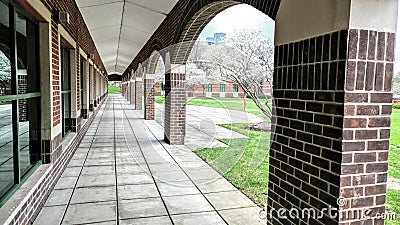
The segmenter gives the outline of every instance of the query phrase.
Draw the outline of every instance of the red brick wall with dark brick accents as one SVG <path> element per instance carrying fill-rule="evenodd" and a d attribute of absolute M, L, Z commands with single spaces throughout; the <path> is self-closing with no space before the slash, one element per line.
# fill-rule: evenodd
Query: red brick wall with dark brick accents
<path fill-rule="evenodd" d="M 53 95 L 53 128 L 61 123 L 61 100 L 60 95 L 61 97 L 60 87 L 61 83 L 60 74 L 60 59 L 59 54 L 60 56 L 59 49 L 60 45 L 58 35 L 58 27 L 57 23 L 53 20 L 52 19 L 51 26 L 51 34 L 52 40 L 51 38 L 52 46 L 52 58 L 51 56 L 52 62 L 52 77 L 53 81 L 52 85 Z"/>
<path fill-rule="evenodd" d="M 167 17 L 162 23 L 138 54 L 124 73 L 123 76 L 126 77 L 133 69 L 135 72 L 139 64 L 150 57 L 154 50 L 159 50 L 160 46 L 165 48 L 178 43 L 184 30 L 189 22 L 198 11 L 209 4 L 223 1 L 217 0 L 180 0 L 171 11 Z M 280 3 L 280 0 L 238 0 L 235 2 L 248 4 L 263 12 L 268 15 L 273 19 L 275 19 Z M 208 23 L 201 23 L 203 27 L 192 27 L 193 29 L 200 30 Z M 213 9 L 216 11 L 221 10 L 218 8 Z M 193 37 L 192 41 L 198 37 Z M 208 20 L 212 20 L 211 16 Z"/>
<path fill-rule="evenodd" d="M 165 110 L 165 125 L 164 129 L 165 140 L 171 144 L 175 144 L 179 145 L 184 143 L 185 127 L 186 94 L 185 83 L 185 74 L 165 74 L 165 108 L 171 110 Z"/>
<path fill-rule="evenodd" d="M 268 213 L 271 208 L 284 208 L 288 209 L 295 208 L 301 210 L 305 208 L 312 208 L 320 210 L 329 206 L 336 207 L 339 195 L 342 153 L 342 140 L 344 97 L 344 83 L 346 68 L 347 30 L 330 33 L 325 35 L 292 43 L 276 46 L 275 50 L 274 95 L 276 102 L 276 130 L 270 151 L 270 167 L 268 201 Z M 338 223 L 337 219 L 332 219 L 326 215 L 317 221 L 312 218 L 281 220 L 273 213 L 274 218 L 268 224 L 272 224 L 334 224 Z"/>
<path fill-rule="evenodd" d="M 144 112 L 146 121 L 147 120 L 154 120 L 155 116 L 155 102 L 154 98 L 155 94 L 154 89 L 154 79 L 145 79 L 144 82 L 145 107 Z"/>
<path fill-rule="evenodd" d="M 395 34 L 370 30 L 362 30 L 352 29 L 349 33 L 349 49 L 347 65 L 347 73 L 345 87 L 345 99 L 343 135 L 343 149 L 342 161 L 340 195 L 349 199 L 344 211 L 350 208 L 362 208 L 371 209 L 373 214 L 385 212 L 385 200 L 388 164 L 388 156 L 390 129 L 390 116 L 392 109 L 392 86 Z M 375 221 L 375 224 L 383 224 L 383 220 Z M 350 219 L 342 219 L 343 224 Z"/>

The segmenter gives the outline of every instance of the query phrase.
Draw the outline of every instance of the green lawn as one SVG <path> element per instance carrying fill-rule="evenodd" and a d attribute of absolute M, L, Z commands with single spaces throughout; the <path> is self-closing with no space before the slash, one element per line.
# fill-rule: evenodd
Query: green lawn
<path fill-rule="evenodd" d="M 391 133 L 390 144 L 391 146 L 389 152 L 389 177 L 395 178 L 400 180 L 400 109 L 394 109 L 391 118 Z M 385 224 L 392 225 L 400 225 L 400 190 L 395 190 L 387 189 L 387 210 L 394 211 L 397 215 L 397 221 L 386 221 Z"/>
<path fill-rule="evenodd" d="M 202 149 L 195 151 L 195 152 L 226 178 L 235 186 L 241 190 L 256 203 L 261 206 L 265 205 L 267 201 L 268 179 L 268 157 L 270 133 L 251 131 L 240 129 L 248 124 L 235 124 L 231 125 L 221 125 L 224 127 L 236 131 L 249 137 L 248 139 L 234 139 L 230 140 L 226 139 L 220 140 L 230 146 L 227 148 Z"/>
<path fill-rule="evenodd" d="M 108 87 L 108 93 L 111 94 L 117 94 L 121 93 L 121 87 L 109 86 Z"/>
<path fill-rule="evenodd" d="M 188 100 L 188 105 L 204 106 L 216 108 L 223 108 L 241 111 L 245 111 L 244 108 L 244 100 L 240 98 L 194 98 Z M 247 98 L 246 103 L 246 110 L 247 112 L 258 116 L 262 118 L 267 121 L 269 121 L 269 120 L 261 111 L 256 105 L 253 100 Z M 155 101 L 160 104 L 164 104 L 164 97 L 160 96 L 156 96 Z"/>
<path fill-rule="evenodd" d="M 164 104 L 165 100 L 166 99 L 162 96 L 155 96 L 155 102 L 159 104 Z"/>
<path fill-rule="evenodd" d="M 268 157 L 262 157 L 263 161 L 255 167 L 253 161 L 255 155 L 268 153 L 269 143 L 269 134 L 253 131 L 242 130 L 243 124 L 234 124 L 232 125 L 223 125 L 228 128 L 250 137 L 246 139 L 220 140 L 230 145 L 228 148 L 202 149 L 194 151 L 202 158 L 218 171 L 234 185 L 241 190 L 256 203 L 260 205 L 264 205 L 267 199 L 268 181 Z M 394 109 L 392 114 L 391 133 L 389 157 L 389 177 L 400 179 L 400 109 Z M 239 99 L 191 99 L 188 104 L 224 108 L 228 108 L 243 111 L 242 105 L 238 103 Z M 400 191 L 388 189 L 387 194 L 387 209 L 395 212 L 398 216 L 397 221 L 386 221 L 385 224 L 392 225 L 400 225 Z M 257 110 L 255 104 L 250 102 L 247 111 L 257 115 Z"/>

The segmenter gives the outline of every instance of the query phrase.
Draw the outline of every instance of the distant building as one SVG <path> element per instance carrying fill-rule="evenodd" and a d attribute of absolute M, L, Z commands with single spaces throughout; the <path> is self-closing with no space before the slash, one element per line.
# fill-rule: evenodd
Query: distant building
<path fill-rule="evenodd" d="M 224 40 L 226 36 L 226 33 L 216 33 L 215 32 L 214 37 L 207 37 L 206 40 L 207 44 L 211 45 L 214 44 L 220 44 L 224 43 Z"/>

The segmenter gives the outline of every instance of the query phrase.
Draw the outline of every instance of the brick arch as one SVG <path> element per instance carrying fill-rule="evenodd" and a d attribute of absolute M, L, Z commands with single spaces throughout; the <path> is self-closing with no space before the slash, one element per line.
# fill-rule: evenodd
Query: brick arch
<path fill-rule="evenodd" d="M 148 74 L 155 74 L 156 69 L 157 67 L 158 61 L 160 57 L 163 57 L 163 61 L 164 59 L 164 58 L 161 53 L 157 50 L 154 50 L 151 55 L 143 64 L 145 65 L 147 75 Z"/>
<path fill-rule="evenodd" d="M 264 13 L 275 20 L 281 1 L 282 0 L 238 0 L 234 1 L 222 0 L 180 0 L 152 36 L 136 57 L 128 67 L 122 76 L 127 76 L 129 71 L 137 69 L 141 59 L 145 59 L 149 58 L 154 50 L 154 46 L 161 46 L 163 47 L 172 46 L 178 43 L 181 39 L 182 35 L 186 33 L 186 39 L 190 39 L 191 41 L 196 40 L 201 31 L 211 19 L 215 17 L 218 13 L 234 5 L 241 4 L 241 3 L 250 5 Z M 182 52 L 184 57 L 190 48 L 191 50 L 190 40 L 183 49 L 182 46 L 179 51 L 170 54 L 175 56 L 176 61 L 183 61 Z M 203 16 L 200 20 L 195 21 L 201 23 L 201 27 L 196 27 L 195 29 L 187 30 L 188 26 L 201 11 Z M 204 12 L 205 8 L 209 8 L 209 12 Z M 195 30 L 200 30 L 200 32 L 191 33 Z M 180 55 L 180 57 L 176 57 L 176 55 Z"/>

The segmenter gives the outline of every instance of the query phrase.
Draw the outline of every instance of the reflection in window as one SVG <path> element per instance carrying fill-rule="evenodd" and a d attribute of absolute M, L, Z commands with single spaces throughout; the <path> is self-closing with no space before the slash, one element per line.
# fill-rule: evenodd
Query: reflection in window
<path fill-rule="evenodd" d="M 20 12 L 10 13 L 16 10 L 12 4 L 6 5 L 0 1 L 0 118 L 0 200 L 2 200 L 13 187 L 21 183 L 21 181 L 30 170 L 41 160 L 40 93 L 40 83 L 38 68 L 38 25 L 29 20 Z M 9 40 L 15 34 L 16 45 Z M 14 23 L 15 30 L 10 30 L 10 22 Z M 15 57 L 12 52 L 17 52 Z"/>

